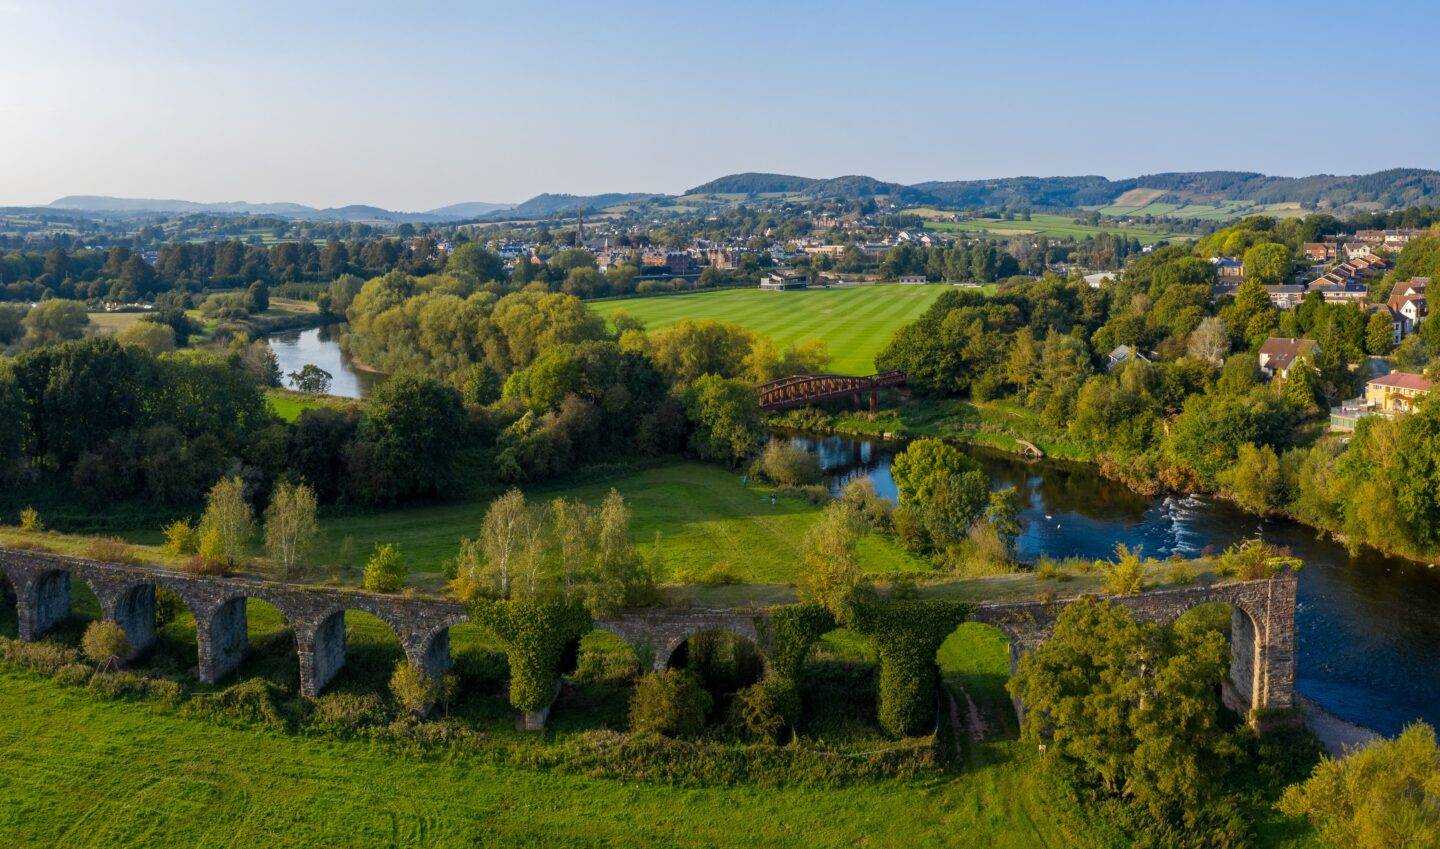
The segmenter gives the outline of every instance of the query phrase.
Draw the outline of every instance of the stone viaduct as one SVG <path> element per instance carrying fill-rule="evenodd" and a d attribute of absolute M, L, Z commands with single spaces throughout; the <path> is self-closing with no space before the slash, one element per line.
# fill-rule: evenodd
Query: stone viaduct
<path fill-rule="evenodd" d="M 162 587 L 178 596 L 195 617 L 198 655 L 196 673 L 201 681 L 215 683 L 239 668 L 248 647 L 247 599 L 260 599 L 275 606 L 293 630 L 299 659 L 301 693 L 316 697 L 345 664 L 345 610 L 365 611 L 393 629 L 409 661 L 435 675 L 450 667 L 449 628 L 469 619 L 462 603 L 437 597 L 380 595 L 353 589 L 294 585 L 239 576 L 199 576 L 146 565 L 113 564 L 56 554 L 0 548 L 0 568 L 16 594 L 20 640 L 35 640 L 71 614 L 70 581 L 83 580 L 99 599 L 104 618 L 117 622 L 125 632 L 134 656 L 145 652 L 156 639 L 155 592 Z M 1204 602 L 1224 602 L 1232 605 L 1230 679 L 1223 693 L 1225 704 L 1243 714 L 1262 708 L 1288 708 L 1293 705 L 1296 657 L 1294 631 L 1296 580 L 1292 572 L 1271 579 L 1170 589 L 1112 599 L 1145 621 L 1168 622 Z M 764 655 L 770 651 L 768 613 L 762 609 L 654 609 L 634 609 L 595 624 L 629 643 L 658 670 L 666 669 L 676 651 L 696 634 L 725 630 L 754 642 Z M 1012 672 L 1020 657 L 1048 638 L 1059 611 L 1073 598 L 1050 601 L 981 602 L 970 620 L 992 625 L 1009 636 Z"/>

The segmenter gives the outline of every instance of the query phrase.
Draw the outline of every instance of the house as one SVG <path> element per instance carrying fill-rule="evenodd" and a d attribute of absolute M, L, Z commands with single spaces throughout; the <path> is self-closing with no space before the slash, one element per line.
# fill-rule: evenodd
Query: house
<path fill-rule="evenodd" d="M 1302 249 L 1306 257 L 1319 262 L 1326 262 L 1337 258 L 1338 248 L 1334 243 L 1324 242 L 1308 242 L 1303 244 Z"/>
<path fill-rule="evenodd" d="M 694 259 L 687 251 L 651 251 L 642 254 L 642 274 L 653 274 L 657 271 L 683 277 L 693 274 L 696 270 Z"/>
<path fill-rule="evenodd" d="M 1117 272 L 1100 272 L 1083 276 L 1084 281 L 1090 288 L 1095 289 L 1101 288 L 1102 284 L 1107 281 L 1113 281 L 1117 279 Z"/>
<path fill-rule="evenodd" d="M 898 282 L 902 284 L 924 284 L 928 282 L 926 275 L 900 275 L 898 278 Z"/>
<path fill-rule="evenodd" d="M 1268 377 L 1279 375 L 1282 379 L 1288 377 L 1289 369 L 1302 358 L 1313 363 L 1320 350 L 1318 344 L 1313 340 L 1297 338 L 1271 337 L 1264 342 L 1259 351 L 1258 362 L 1260 370 Z"/>
<path fill-rule="evenodd" d="M 1341 247 L 1340 252 L 1344 254 L 1347 259 L 1351 259 L 1372 253 L 1372 246 L 1362 241 L 1345 242 Z"/>
<path fill-rule="evenodd" d="M 1362 302 L 1368 295 L 1368 287 L 1353 278 L 1344 279 L 1332 274 L 1328 274 L 1309 283 L 1309 290 L 1321 292 L 1324 302 L 1331 303 Z"/>
<path fill-rule="evenodd" d="M 1386 303 L 1395 321 L 1397 342 L 1414 332 L 1420 323 L 1428 314 L 1428 304 L 1426 294 L 1430 277 L 1413 277 L 1409 280 L 1396 282 Z"/>
<path fill-rule="evenodd" d="M 1304 285 L 1298 284 L 1276 284 L 1263 286 L 1273 304 L 1280 309 L 1291 309 L 1300 304 L 1304 297 L 1306 289 Z"/>
<path fill-rule="evenodd" d="M 1209 260 L 1215 268 L 1217 278 L 1239 281 L 1244 277 L 1243 264 L 1240 260 L 1232 257 L 1213 257 Z"/>
<path fill-rule="evenodd" d="M 1107 371 L 1132 360 L 1137 360 L 1149 362 L 1149 359 L 1132 347 L 1127 345 L 1119 345 L 1108 354 Z"/>
<path fill-rule="evenodd" d="M 1364 402 L 1378 413 L 1391 416 L 1408 413 L 1435 387 L 1435 383 L 1419 374 L 1398 371 L 1367 381 Z"/>
<path fill-rule="evenodd" d="M 786 270 L 778 272 L 773 272 L 762 277 L 759 286 L 762 290 L 777 291 L 807 289 L 809 280 L 808 272 L 796 270 Z"/>

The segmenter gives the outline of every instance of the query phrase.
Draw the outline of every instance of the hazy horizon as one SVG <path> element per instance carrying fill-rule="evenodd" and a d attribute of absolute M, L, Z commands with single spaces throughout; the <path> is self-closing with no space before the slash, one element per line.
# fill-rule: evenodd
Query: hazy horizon
<path fill-rule="evenodd" d="M 1395 167 L 1439 168 L 1440 117 L 1412 95 L 1436 90 L 1440 69 L 1425 61 L 1440 10 L 1418 2 L 1388 3 L 1380 20 L 1355 28 L 1353 6 L 1330 3 L 1215 4 L 1172 10 L 1152 3 L 1110 4 L 1105 10 L 1043 3 L 1010 8 L 919 2 L 900 9 L 873 3 L 763 5 L 747 2 L 698 9 L 639 2 L 486 6 L 253 3 L 137 4 L 121 9 L 100 3 L 0 0 L 0 29 L 12 35 L 0 61 L 0 205 L 42 205 L 69 194 L 198 201 L 293 202 L 321 208 L 361 203 L 414 212 L 462 202 L 519 202 L 540 193 L 678 192 L 727 173 L 758 171 L 825 177 L 858 173 L 894 182 L 1092 174 L 1120 178 L 1165 171 L 1238 170 L 1285 176 L 1368 173 Z M 1341 42 L 1347 55 L 1338 70 L 1322 64 Z"/>

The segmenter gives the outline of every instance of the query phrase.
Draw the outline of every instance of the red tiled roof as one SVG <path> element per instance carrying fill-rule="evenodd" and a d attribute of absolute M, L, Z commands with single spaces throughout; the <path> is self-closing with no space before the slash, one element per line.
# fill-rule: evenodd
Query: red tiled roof
<path fill-rule="evenodd" d="M 1434 382 L 1419 374 L 1396 371 L 1384 376 L 1372 379 L 1369 383 L 1374 385 L 1387 386 L 1403 389 L 1428 392 L 1435 386 Z"/>

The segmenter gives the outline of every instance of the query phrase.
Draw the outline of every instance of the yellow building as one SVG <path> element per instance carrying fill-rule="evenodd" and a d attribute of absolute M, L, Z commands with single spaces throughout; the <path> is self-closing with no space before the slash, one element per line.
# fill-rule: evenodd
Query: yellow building
<path fill-rule="evenodd" d="M 1385 376 L 1374 378 L 1367 383 L 1365 399 L 1368 405 L 1372 405 L 1377 411 L 1390 414 L 1409 413 L 1434 387 L 1434 382 L 1418 374 L 1402 372 L 1393 372 Z"/>

